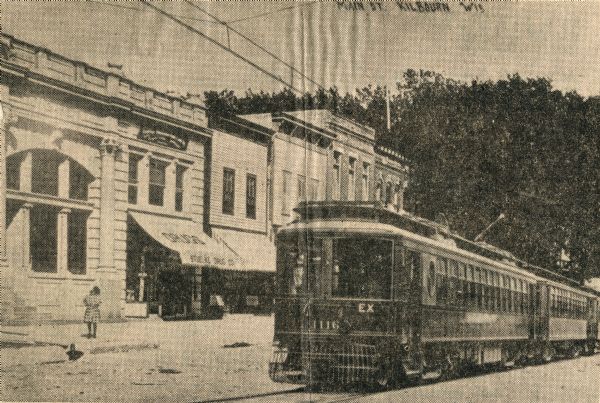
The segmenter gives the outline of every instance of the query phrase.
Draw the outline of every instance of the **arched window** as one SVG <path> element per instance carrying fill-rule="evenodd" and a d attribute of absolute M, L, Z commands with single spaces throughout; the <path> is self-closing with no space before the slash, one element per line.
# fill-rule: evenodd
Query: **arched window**
<path fill-rule="evenodd" d="M 82 165 L 65 155 L 53 150 L 36 150 L 18 152 L 7 158 L 7 204 L 11 213 L 6 235 L 17 237 L 18 241 L 10 244 L 13 249 L 21 248 L 21 250 L 9 250 L 9 254 L 21 255 L 24 267 L 30 264 L 32 270 L 38 272 L 53 272 L 68 271 L 75 274 L 86 274 L 87 222 L 91 207 L 81 201 L 87 201 L 89 185 L 94 178 Z M 15 230 L 20 225 L 25 231 Z"/>

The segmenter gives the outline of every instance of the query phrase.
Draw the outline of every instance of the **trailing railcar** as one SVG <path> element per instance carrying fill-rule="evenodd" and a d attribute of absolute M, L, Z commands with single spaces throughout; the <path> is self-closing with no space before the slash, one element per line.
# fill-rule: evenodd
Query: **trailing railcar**
<path fill-rule="evenodd" d="M 300 219 L 280 230 L 277 236 L 277 295 L 275 305 L 274 351 L 269 367 L 270 376 L 274 381 L 306 384 L 363 382 L 384 384 L 409 379 L 452 376 L 460 367 L 493 363 L 507 366 L 529 359 L 548 361 L 556 354 L 574 355 L 593 352 L 598 341 L 598 294 L 567 282 L 540 269 L 528 270 L 508 253 L 465 240 L 435 223 L 405 214 L 393 213 L 374 203 L 314 202 L 299 206 Z"/>

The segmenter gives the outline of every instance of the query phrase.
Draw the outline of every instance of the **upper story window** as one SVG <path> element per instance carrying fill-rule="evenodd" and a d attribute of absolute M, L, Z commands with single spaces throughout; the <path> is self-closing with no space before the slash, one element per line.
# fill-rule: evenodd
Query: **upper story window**
<path fill-rule="evenodd" d="M 352 157 L 349 158 L 348 173 L 348 200 L 351 201 L 355 200 L 355 184 L 356 180 L 355 176 L 356 164 L 356 159 Z"/>
<path fill-rule="evenodd" d="M 234 215 L 235 183 L 235 170 L 228 168 L 224 168 L 223 175 L 223 189 L 222 210 L 223 214 Z"/>
<path fill-rule="evenodd" d="M 149 182 L 149 204 L 157 206 L 164 206 L 164 198 L 166 179 L 166 168 L 168 164 L 163 161 L 152 158 L 150 159 Z"/>
<path fill-rule="evenodd" d="M 341 174 L 341 158 L 342 154 L 338 151 L 334 151 L 333 156 L 334 161 L 333 162 L 333 194 L 332 196 L 334 200 L 340 200 Z"/>
<path fill-rule="evenodd" d="M 361 188 L 362 192 L 362 200 L 366 202 L 369 198 L 369 184 L 370 166 L 367 162 L 363 162 L 362 177 L 362 184 Z"/>
<path fill-rule="evenodd" d="M 290 195 L 291 177 L 291 172 L 283 171 L 282 180 L 282 197 L 281 202 L 282 200 L 282 215 L 290 215 L 290 203 L 289 199 Z"/>
<path fill-rule="evenodd" d="M 387 182 L 385 192 L 385 202 L 386 206 L 388 206 L 392 205 L 393 201 L 393 185 L 391 182 Z"/>
<path fill-rule="evenodd" d="M 317 179 L 311 178 L 310 181 L 309 196 L 310 200 L 314 201 L 319 200 L 319 180 Z"/>
<path fill-rule="evenodd" d="M 33 157 L 31 161 L 32 174 L 31 177 L 31 192 L 55 196 L 58 196 L 58 181 L 59 175 L 57 174 L 59 166 L 62 161 L 55 152 L 32 152 Z"/>
<path fill-rule="evenodd" d="M 6 185 L 8 189 L 19 190 L 20 188 L 20 158 L 8 158 L 6 162 Z"/>
<path fill-rule="evenodd" d="M 246 187 L 246 217 L 252 219 L 256 219 L 256 202 L 257 184 L 257 180 L 256 175 L 251 174 L 247 174 Z"/>
<path fill-rule="evenodd" d="M 175 178 L 175 210 L 179 212 L 183 211 L 184 202 L 184 187 L 185 175 L 188 167 L 179 164 L 176 165 Z"/>
<path fill-rule="evenodd" d="M 144 158 L 140 155 L 134 154 L 129 154 L 128 171 L 128 202 L 131 204 L 136 204 L 138 200 L 139 173 L 139 169 L 140 161 Z"/>
<path fill-rule="evenodd" d="M 303 175 L 298 175 L 298 189 L 297 193 L 298 197 L 298 202 L 305 201 L 307 200 L 306 183 L 306 177 Z"/>

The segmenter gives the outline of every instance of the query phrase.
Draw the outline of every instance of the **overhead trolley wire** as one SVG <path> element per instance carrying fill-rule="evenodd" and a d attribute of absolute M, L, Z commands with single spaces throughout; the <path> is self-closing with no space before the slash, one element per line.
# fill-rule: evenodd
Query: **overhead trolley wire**
<path fill-rule="evenodd" d="M 134 6 L 129 6 L 118 4 L 114 1 L 96 0 L 85 0 L 86 2 L 104 5 L 117 8 L 126 9 L 134 11 L 143 12 L 144 10 Z M 182 15 L 172 14 L 176 17 L 189 20 L 214 24 L 219 24 L 219 22 L 211 20 L 192 17 Z"/>
<path fill-rule="evenodd" d="M 173 15 L 157 7 L 148 0 L 140 0 L 140 3 L 154 10 L 160 14 L 182 26 L 188 30 L 204 38 L 226 51 L 232 54 L 258 70 L 295 91 L 300 94 L 304 94 L 304 91 L 293 86 L 293 83 L 288 83 L 282 78 L 265 69 L 234 50 L 195 28 L 182 21 Z"/>
<path fill-rule="evenodd" d="M 292 70 L 292 71 L 297 73 L 310 82 L 315 85 L 320 89 L 325 89 L 324 86 L 309 77 L 304 73 L 293 66 L 270 51 L 250 38 L 234 28 L 228 25 L 229 23 L 220 19 L 216 16 L 196 4 L 191 0 L 184 0 L 184 2 L 188 4 L 214 19 L 214 20 L 223 25 L 229 30 L 235 33 L 255 46 L 273 58 Z M 305 5 L 314 4 L 316 0 L 305 4 Z M 229 32 L 228 35 L 229 38 Z"/>
<path fill-rule="evenodd" d="M 298 8 L 306 6 L 314 3 L 318 1 L 319 0 L 315 0 L 311 1 L 305 1 L 301 2 L 304 4 L 296 4 L 279 9 L 251 16 L 244 17 L 239 19 L 228 21 L 226 23 L 231 24 L 246 21 L 252 19 L 261 17 L 269 15 L 288 10 L 294 8 Z"/>

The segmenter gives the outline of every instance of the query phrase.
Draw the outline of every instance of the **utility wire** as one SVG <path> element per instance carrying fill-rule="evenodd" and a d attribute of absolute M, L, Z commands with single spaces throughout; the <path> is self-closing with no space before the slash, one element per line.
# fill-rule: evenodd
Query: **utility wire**
<path fill-rule="evenodd" d="M 228 23 L 220 19 L 213 14 L 200 7 L 191 0 L 183 0 L 188 4 L 214 19 L 219 23 L 223 25 L 229 30 L 237 34 L 241 37 L 249 42 L 276 60 L 280 62 L 289 68 L 294 72 L 299 74 L 310 82 L 314 84 L 320 89 L 325 90 L 324 86 L 309 77 L 304 73 L 293 66 L 250 38 L 234 28 L 228 25 Z M 312 4 L 317 1 L 313 1 L 307 4 Z"/>
<path fill-rule="evenodd" d="M 232 54 L 270 77 L 297 92 L 301 95 L 305 92 L 293 86 L 293 83 L 288 83 L 282 78 L 268 71 L 232 49 L 202 32 L 182 21 L 173 15 L 157 7 L 148 0 L 140 0 L 140 3 L 154 10 L 160 14 L 184 27 L 188 30 L 206 39 L 226 51 Z"/>
<path fill-rule="evenodd" d="M 231 24 L 248 20 L 265 16 L 277 13 L 294 8 L 298 8 L 306 6 L 314 3 L 318 1 L 319 0 L 312 0 L 314 1 L 302 2 L 304 3 L 299 5 L 297 4 L 290 6 L 285 7 L 280 9 L 267 12 L 234 20 L 232 20 L 226 23 Z"/>
<path fill-rule="evenodd" d="M 117 4 L 113 2 L 104 1 L 100 0 L 84 0 L 88 2 L 117 8 L 126 9 L 134 11 L 143 12 L 143 10 L 137 7 L 127 6 L 121 4 Z M 176 17 L 189 20 L 214 24 L 219 24 L 219 22 L 211 20 L 206 19 L 202 19 L 180 15 L 172 14 Z"/>

